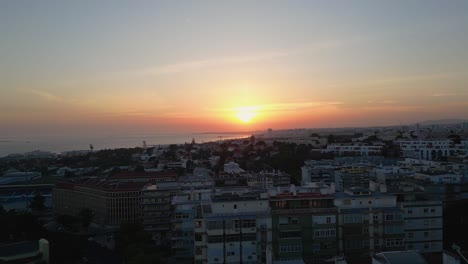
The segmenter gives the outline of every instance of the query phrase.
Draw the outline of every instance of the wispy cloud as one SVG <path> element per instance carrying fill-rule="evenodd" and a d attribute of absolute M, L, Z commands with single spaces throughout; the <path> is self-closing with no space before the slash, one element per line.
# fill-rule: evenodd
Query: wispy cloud
<path fill-rule="evenodd" d="M 63 102 L 64 100 L 65 99 L 52 93 L 47 91 L 40 90 L 34 89 L 30 89 L 29 92 L 40 97 L 40 98 L 44 99 L 48 101 Z"/>
<path fill-rule="evenodd" d="M 148 68 L 141 71 L 140 74 L 147 75 L 158 75 L 173 74 L 192 71 L 201 69 L 218 67 L 221 66 L 235 64 L 239 64 L 251 62 L 255 62 L 274 59 L 287 56 L 289 54 L 286 52 L 268 52 L 270 53 L 265 53 L 253 55 L 235 56 L 222 57 L 199 60 L 188 61 L 160 66 L 158 67 Z"/>
<path fill-rule="evenodd" d="M 341 83 L 335 84 L 329 86 L 330 88 L 349 87 L 364 87 L 381 86 L 391 84 L 411 82 L 419 82 L 424 81 L 439 80 L 450 79 L 463 74 L 463 75 L 466 73 L 458 72 L 446 72 L 444 73 L 433 73 L 410 75 L 396 76 L 392 77 L 375 79 L 364 80 L 360 82 Z"/>
<path fill-rule="evenodd" d="M 467 94 L 465 93 L 461 93 L 447 92 L 449 93 L 445 92 L 440 92 L 436 93 L 433 93 L 428 96 L 435 97 L 446 97 L 462 95 Z"/>
<path fill-rule="evenodd" d="M 335 101 L 313 101 L 311 102 L 297 102 L 283 103 L 267 104 L 248 106 L 236 107 L 228 108 L 224 108 L 206 109 L 209 111 L 216 111 L 233 112 L 241 110 L 250 110 L 262 112 L 288 111 L 300 110 L 310 108 L 329 106 L 337 106 L 343 104 L 343 102 Z"/>

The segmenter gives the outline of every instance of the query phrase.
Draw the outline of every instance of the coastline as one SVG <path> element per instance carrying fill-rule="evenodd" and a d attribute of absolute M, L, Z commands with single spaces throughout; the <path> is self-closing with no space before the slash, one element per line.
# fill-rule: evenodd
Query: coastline
<path fill-rule="evenodd" d="M 217 141 L 248 137 L 252 134 L 244 133 L 221 133 L 209 133 L 163 134 L 131 135 L 127 134 L 114 136 L 96 136 L 68 137 L 64 136 L 60 137 L 33 137 L 13 139 L 3 139 L 0 142 L 0 158 L 12 155 L 21 155 L 29 152 L 38 151 L 50 152 L 57 154 L 64 152 L 89 150 L 91 144 L 95 151 L 106 149 L 129 148 L 142 147 L 144 140 L 148 146 L 165 146 L 173 144 L 179 144 L 190 143 L 194 138 L 196 143 L 216 142 Z"/>

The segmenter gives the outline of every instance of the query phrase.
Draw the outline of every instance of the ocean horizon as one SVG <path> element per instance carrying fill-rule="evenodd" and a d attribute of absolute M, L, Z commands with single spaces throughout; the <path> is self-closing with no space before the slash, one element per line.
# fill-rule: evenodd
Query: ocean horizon
<path fill-rule="evenodd" d="M 248 137 L 252 135 L 247 132 L 243 133 L 237 132 L 230 133 L 220 132 L 207 132 L 205 133 L 175 133 L 153 134 L 127 134 L 107 136 L 48 136 L 26 137 L 8 137 L 0 138 L 0 157 L 4 157 L 13 154 L 22 154 L 33 151 L 46 151 L 54 153 L 60 153 L 68 151 L 89 150 L 91 144 L 95 150 L 126 148 L 142 147 L 144 140 L 148 146 L 156 146 L 161 145 L 190 143 L 194 139 L 196 143 L 210 142 L 214 141 Z"/>

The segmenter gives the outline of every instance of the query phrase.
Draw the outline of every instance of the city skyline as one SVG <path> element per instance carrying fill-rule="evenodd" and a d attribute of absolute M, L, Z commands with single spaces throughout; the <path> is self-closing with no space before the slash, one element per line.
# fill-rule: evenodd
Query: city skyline
<path fill-rule="evenodd" d="M 356 2 L 296 1 L 285 3 L 280 1 L 236 2 L 205 1 L 199 2 L 162 2 L 144 1 L 137 4 L 124 1 L 110 2 L 83 1 L 70 3 L 49 1 L 34 2 L 22 1 L 0 2 L 0 32 L 4 37 L 0 46 L 0 121 L 2 125 L 0 137 L 62 134 L 147 133 L 263 130 L 269 128 L 375 126 L 406 124 L 432 119 L 468 119 L 468 54 L 464 49 L 468 44 L 467 12 L 468 3 L 464 1 Z"/>

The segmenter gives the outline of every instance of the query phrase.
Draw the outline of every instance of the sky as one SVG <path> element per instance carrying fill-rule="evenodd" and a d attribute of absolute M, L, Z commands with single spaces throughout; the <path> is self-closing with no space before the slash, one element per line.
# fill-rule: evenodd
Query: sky
<path fill-rule="evenodd" d="M 468 119 L 468 1 L 457 0 L 447 1 L 416 0 L 412 1 L 127 1 L 61 1 L 40 1 L 6 0 L 0 3 L 0 137 L 39 135 L 77 135 L 88 134 L 235 131 L 293 128 L 397 125 L 427 120 L 451 118 Z"/>

